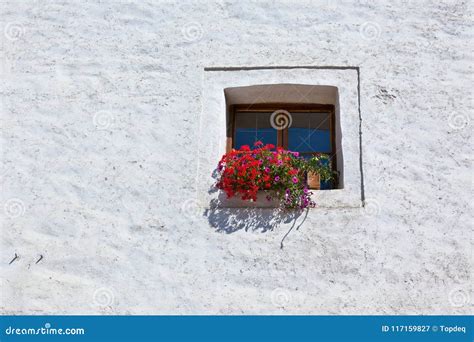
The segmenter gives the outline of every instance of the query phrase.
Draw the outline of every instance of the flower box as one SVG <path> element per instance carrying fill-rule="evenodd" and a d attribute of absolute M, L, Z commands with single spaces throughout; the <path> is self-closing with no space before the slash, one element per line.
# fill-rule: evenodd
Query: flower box
<path fill-rule="evenodd" d="M 270 144 L 264 146 L 262 142 L 257 142 L 253 150 L 248 146 L 242 146 L 240 150 L 233 150 L 222 157 L 217 168 L 219 174 L 216 186 L 226 194 L 229 202 L 231 198 L 236 197 L 251 203 L 261 203 L 262 191 L 266 200 L 273 203 L 276 199 L 278 204 L 286 208 L 299 208 L 314 207 L 315 203 L 311 198 L 310 188 L 319 189 L 321 180 L 326 181 L 332 178 L 332 172 L 329 158 L 324 155 L 317 155 L 310 159 L 301 158 L 298 153 L 278 148 Z M 272 203 L 271 207 L 276 206 Z"/>

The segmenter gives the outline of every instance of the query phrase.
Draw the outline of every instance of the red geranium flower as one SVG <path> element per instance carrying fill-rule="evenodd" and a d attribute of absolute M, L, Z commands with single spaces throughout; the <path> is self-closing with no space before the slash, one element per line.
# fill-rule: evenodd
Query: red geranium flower
<path fill-rule="evenodd" d="M 225 192 L 228 197 L 239 196 L 244 200 L 256 200 L 259 191 L 263 191 L 272 199 L 279 198 L 285 207 L 292 208 L 302 208 L 314 206 L 314 202 L 309 199 L 311 194 L 307 189 L 304 181 L 305 173 L 309 171 L 326 175 L 320 179 L 329 180 L 331 173 L 329 163 L 311 163 L 301 158 L 297 158 L 293 152 L 287 151 L 280 147 L 274 150 L 275 146 L 271 144 L 263 145 L 262 141 L 256 141 L 253 151 L 249 145 L 244 145 L 238 150 L 233 150 L 222 157 L 218 164 L 217 169 L 219 176 L 215 186 Z M 271 197 L 267 194 L 271 191 Z"/>

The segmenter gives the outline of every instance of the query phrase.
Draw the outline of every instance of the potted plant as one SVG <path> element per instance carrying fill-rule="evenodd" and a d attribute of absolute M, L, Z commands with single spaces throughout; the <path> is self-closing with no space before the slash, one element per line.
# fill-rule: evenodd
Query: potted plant
<path fill-rule="evenodd" d="M 309 207 L 315 207 L 315 203 L 311 198 L 312 193 L 309 189 L 306 181 L 309 173 L 313 177 L 318 177 L 325 182 L 333 178 L 333 172 L 330 165 L 330 158 L 326 155 L 320 154 L 308 159 L 301 157 L 298 152 L 288 151 L 270 144 L 265 145 L 258 140 L 252 150 L 247 144 L 243 146 L 238 150 L 233 150 L 223 155 L 217 166 L 218 176 L 216 187 L 226 193 L 228 197 L 240 196 L 242 200 L 256 201 L 258 193 L 264 191 L 267 200 L 278 199 L 283 207 L 291 209 L 296 208 L 303 209 Z"/>

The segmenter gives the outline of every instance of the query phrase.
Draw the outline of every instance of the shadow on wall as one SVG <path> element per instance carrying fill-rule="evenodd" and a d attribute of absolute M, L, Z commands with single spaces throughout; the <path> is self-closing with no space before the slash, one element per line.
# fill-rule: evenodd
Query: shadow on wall
<path fill-rule="evenodd" d="M 282 223 L 289 223 L 296 220 L 301 215 L 301 211 L 288 211 L 277 208 L 228 208 L 220 206 L 220 201 L 217 199 L 213 199 L 210 204 L 210 209 L 206 209 L 204 214 L 207 218 L 211 226 L 216 229 L 216 231 L 230 234 L 240 230 L 265 232 L 273 229 Z"/>
<path fill-rule="evenodd" d="M 283 223 L 284 224 L 292 223 L 290 228 L 283 237 L 279 248 L 283 248 L 283 243 L 286 238 L 295 227 L 299 217 L 303 215 L 303 210 L 289 210 L 277 207 L 262 208 L 256 207 L 248 207 L 244 208 L 236 207 L 226 207 L 225 203 L 227 196 L 221 192 L 217 198 L 211 200 L 209 204 L 209 208 L 204 211 L 203 216 L 207 217 L 209 223 L 217 232 L 230 234 L 240 230 L 265 233 L 263 232 L 272 231 L 276 227 Z M 304 213 L 304 217 L 295 229 L 297 230 L 302 226 L 306 219 L 309 212 L 307 208 Z M 211 186 L 208 191 L 209 195 L 220 191 L 215 186 Z M 217 179 L 217 169 L 212 172 L 212 178 Z"/>
<path fill-rule="evenodd" d="M 246 231 L 259 231 L 263 233 L 270 230 L 271 231 L 276 227 L 282 223 L 292 223 L 290 227 L 283 237 L 280 243 L 280 248 L 284 247 L 283 243 L 287 237 L 295 227 L 299 217 L 303 214 L 303 210 L 286 210 L 278 208 L 233 208 L 219 207 L 219 199 L 213 199 L 210 204 L 210 209 L 206 209 L 204 213 L 212 227 L 218 232 L 230 234 L 242 229 Z M 304 212 L 304 217 L 295 229 L 298 230 L 306 220 L 308 213 L 308 208 Z"/>

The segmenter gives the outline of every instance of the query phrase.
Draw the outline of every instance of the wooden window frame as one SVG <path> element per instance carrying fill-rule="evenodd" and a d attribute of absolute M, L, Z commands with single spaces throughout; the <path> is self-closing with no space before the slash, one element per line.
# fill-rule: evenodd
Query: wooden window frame
<path fill-rule="evenodd" d="M 285 110 L 289 112 L 302 113 L 306 112 L 309 113 L 329 113 L 330 117 L 330 130 L 331 153 L 329 154 L 331 161 L 332 168 L 335 172 L 337 168 L 336 129 L 336 123 L 335 106 L 328 104 L 313 104 L 309 103 L 301 104 L 275 103 L 260 103 L 258 104 L 239 104 L 230 106 L 229 111 L 229 121 L 231 134 L 227 137 L 226 148 L 227 152 L 229 152 L 236 147 L 234 146 L 235 138 L 235 118 L 237 112 L 273 112 L 277 110 Z M 281 130 L 277 130 L 277 146 L 288 149 L 288 128 Z M 311 181 L 314 183 L 309 187 L 312 189 L 319 189 L 319 176 L 318 179 Z M 321 153 L 323 152 L 304 152 L 305 155 L 312 154 Z M 337 188 L 338 180 L 336 176 L 335 183 L 335 188 Z"/>

